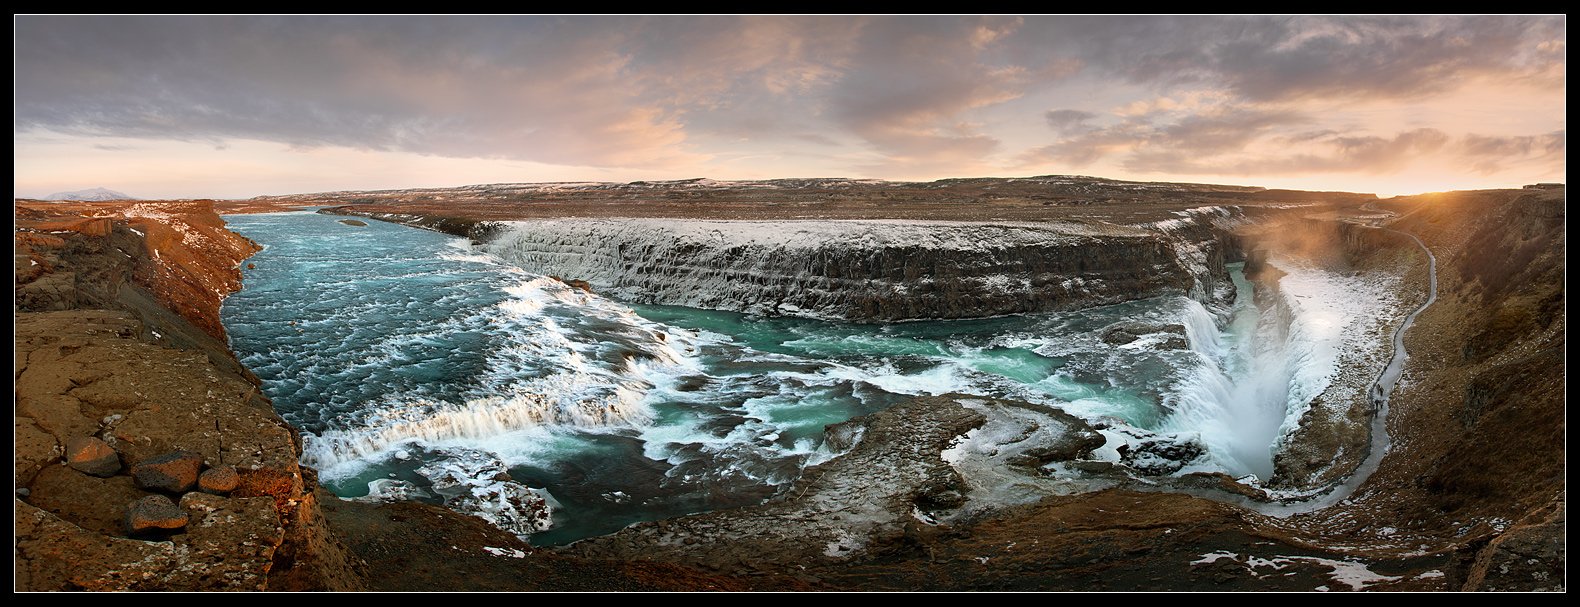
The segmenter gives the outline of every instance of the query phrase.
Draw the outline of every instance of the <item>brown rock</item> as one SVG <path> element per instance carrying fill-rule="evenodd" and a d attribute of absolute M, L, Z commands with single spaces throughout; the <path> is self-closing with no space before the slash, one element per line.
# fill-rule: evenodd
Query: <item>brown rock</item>
<path fill-rule="evenodd" d="M 102 477 L 114 476 L 122 467 L 118 454 L 105 442 L 95 437 L 77 437 L 68 441 L 66 448 L 66 463 L 73 468 L 87 474 Z"/>
<path fill-rule="evenodd" d="M 225 495 L 237 489 L 240 483 L 239 475 L 233 466 L 219 466 L 203 472 L 200 476 L 198 482 L 199 491 L 217 495 Z"/>
<path fill-rule="evenodd" d="M 189 519 L 187 513 L 168 498 L 160 495 L 150 495 L 132 503 L 127 509 L 125 521 L 128 534 L 134 536 L 153 536 L 176 532 L 185 528 Z"/>
<path fill-rule="evenodd" d="M 178 451 L 145 460 L 132 468 L 132 475 L 139 487 L 179 494 L 190 490 L 197 484 L 203 458 L 198 454 L 185 451 Z"/>
<path fill-rule="evenodd" d="M 54 437 L 41 429 L 31 418 L 16 416 L 14 426 L 14 437 L 15 477 L 18 484 L 25 485 L 44 468 L 58 459 L 61 454 L 59 445 Z"/>
<path fill-rule="evenodd" d="M 104 478 L 88 475 L 69 466 L 51 465 L 40 472 L 34 480 L 27 502 L 85 530 L 109 536 L 120 536 L 124 534 L 124 520 L 127 505 L 149 494 L 135 487 L 131 476 L 120 475 Z"/>

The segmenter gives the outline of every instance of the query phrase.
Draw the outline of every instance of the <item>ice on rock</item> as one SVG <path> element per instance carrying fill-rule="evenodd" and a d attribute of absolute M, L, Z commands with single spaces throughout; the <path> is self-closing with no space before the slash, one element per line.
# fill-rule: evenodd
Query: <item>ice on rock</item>
<path fill-rule="evenodd" d="M 502 529 L 523 537 L 552 527 L 552 508 L 546 492 L 530 488 L 510 480 L 506 466 L 498 457 L 486 451 L 466 448 L 447 448 L 433 451 L 435 459 L 416 471 L 432 482 L 431 490 L 444 500 L 445 505 L 454 510 L 481 518 Z"/>

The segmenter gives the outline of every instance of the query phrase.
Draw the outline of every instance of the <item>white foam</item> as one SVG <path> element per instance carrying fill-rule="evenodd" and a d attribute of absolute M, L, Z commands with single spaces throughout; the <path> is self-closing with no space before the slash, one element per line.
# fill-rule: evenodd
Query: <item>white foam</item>
<path fill-rule="evenodd" d="M 381 460 L 403 445 L 462 446 L 544 425 L 585 428 L 642 426 L 651 422 L 654 413 L 645 401 L 650 388 L 671 375 L 696 371 L 700 364 L 680 350 L 695 350 L 694 334 L 641 319 L 625 306 L 547 278 L 520 273 L 521 280 L 504 288 L 509 296 L 481 318 L 457 321 L 487 321 L 503 343 L 489 353 L 484 372 L 478 379 L 483 394 L 460 402 L 441 402 L 423 396 L 397 397 L 365 407 L 355 420 L 347 420 L 306 439 L 304 461 L 326 471 L 329 476 L 349 474 L 371 461 Z M 430 339 L 457 330 L 454 321 L 429 331 L 385 339 L 361 365 L 385 365 L 403 360 L 403 345 Z M 594 319 L 604 323 L 608 333 L 569 330 L 547 312 L 558 309 L 570 319 Z M 611 361 L 595 358 L 613 337 L 635 346 L 634 355 Z"/>

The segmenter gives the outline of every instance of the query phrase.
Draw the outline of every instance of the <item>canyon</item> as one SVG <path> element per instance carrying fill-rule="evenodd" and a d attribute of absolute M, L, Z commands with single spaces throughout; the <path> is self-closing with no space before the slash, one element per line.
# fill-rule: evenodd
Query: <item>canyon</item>
<path fill-rule="evenodd" d="M 234 201 L 17 203 L 17 589 L 470 589 L 576 589 L 1509 590 L 1563 589 L 1563 189 L 1494 190 L 1380 199 L 1367 195 L 1051 177 L 906 183 L 843 180 L 709 181 L 496 185 L 446 189 L 331 193 Z M 1399 310 L 1368 329 L 1375 353 L 1353 357 L 1284 438 L 1269 479 L 1248 483 L 1221 473 L 1142 475 L 1087 457 L 1102 438 L 1087 420 L 1006 400 L 956 394 L 920 397 L 827 428 L 826 440 L 844 447 L 762 504 L 636 524 L 619 532 L 554 548 L 537 547 L 472 517 L 424 503 L 348 501 L 325 491 L 303 459 L 302 437 L 274 411 L 255 377 L 230 351 L 218 306 L 242 286 L 239 268 L 260 247 L 226 229 L 218 214 L 310 208 L 326 213 L 401 223 L 470 238 L 475 251 L 627 301 L 872 323 L 1045 314 L 1170 295 L 1221 308 L 1237 297 L 1228 266 L 1236 262 L 1272 309 L 1300 295 L 1277 292 L 1280 271 L 1267 260 L 1297 259 L 1339 275 L 1384 277 Z M 80 435 L 105 438 L 128 466 L 173 449 L 192 451 L 242 470 L 242 490 L 193 510 L 192 530 L 157 543 L 125 538 L 115 524 L 126 502 L 139 495 L 126 476 L 92 477 L 58 464 L 63 445 Z M 1045 483 L 1041 466 L 1060 462 L 1094 480 L 1088 491 L 1054 491 L 1014 503 L 994 503 L 981 469 L 1027 484 Z M 1403 339 L 1409 359 L 1382 412 L 1369 392 L 1408 310 L 1421 310 Z M 964 439 L 998 427 L 1030 437 L 982 460 L 959 454 Z M 1343 498 L 1319 508 L 1302 500 L 1352 481 Z"/>

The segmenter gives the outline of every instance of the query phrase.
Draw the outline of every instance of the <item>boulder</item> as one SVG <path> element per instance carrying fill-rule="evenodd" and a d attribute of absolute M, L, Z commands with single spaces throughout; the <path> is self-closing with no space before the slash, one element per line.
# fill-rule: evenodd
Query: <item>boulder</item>
<path fill-rule="evenodd" d="M 1164 333 L 1173 335 L 1164 340 L 1159 346 L 1164 349 L 1184 349 L 1189 347 L 1185 339 L 1187 331 L 1183 325 L 1177 324 L 1154 323 L 1142 321 L 1122 321 L 1108 326 L 1103 329 L 1101 335 L 1102 341 L 1110 345 L 1121 345 L 1130 343 L 1144 335 Z"/>
<path fill-rule="evenodd" d="M 338 222 L 345 225 L 357 227 L 364 227 L 368 225 L 367 223 L 359 220 L 353 219 L 342 219 Z"/>
<path fill-rule="evenodd" d="M 218 495 L 226 495 L 237 489 L 240 483 L 240 477 L 234 466 L 220 466 L 204 471 L 198 479 L 198 486 L 200 490 L 206 493 Z"/>
<path fill-rule="evenodd" d="M 1171 474 L 1178 471 L 1188 464 L 1206 454 L 1206 448 L 1195 438 L 1172 435 L 1157 435 L 1126 445 L 1121 445 L 1117 448 L 1124 464 L 1144 475 L 1159 476 Z"/>
<path fill-rule="evenodd" d="M 202 456 L 196 453 L 185 451 L 176 451 L 142 461 L 132 468 L 132 475 L 138 486 L 145 489 L 155 490 L 178 494 L 192 490 L 197 484 L 202 464 Z"/>
<path fill-rule="evenodd" d="M 135 537 L 156 536 L 178 532 L 185 528 L 189 520 L 187 512 L 178 506 L 167 497 L 160 495 L 150 495 L 136 501 L 128 506 L 125 521 L 128 534 Z"/>
<path fill-rule="evenodd" d="M 1189 343 L 1185 337 L 1177 335 L 1170 335 L 1157 345 L 1157 348 L 1163 350 L 1184 350 L 1189 349 Z"/>
<path fill-rule="evenodd" d="M 550 276 L 550 278 L 573 288 L 579 289 L 585 292 L 592 293 L 592 286 L 588 281 L 579 279 L 566 279 L 559 276 Z"/>
<path fill-rule="evenodd" d="M 86 474 L 101 477 L 109 477 L 119 472 L 122 466 L 118 454 L 104 441 L 95 437 L 76 437 L 67 442 L 65 460 L 70 467 Z"/>

